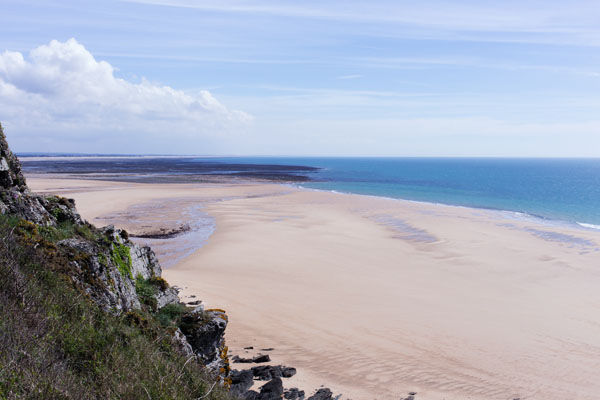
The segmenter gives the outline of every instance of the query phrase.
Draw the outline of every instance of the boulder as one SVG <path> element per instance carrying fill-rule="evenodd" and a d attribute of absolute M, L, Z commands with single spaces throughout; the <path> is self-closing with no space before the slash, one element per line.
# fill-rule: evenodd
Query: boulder
<path fill-rule="evenodd" d="M 283 394 L 284 399 L 289 400 L 304 400 L 305 396 L 305 392 L 296 388 L 291 388 L 285 391 L 284 392 L 284 396 Z"/>
<path fill-rule="evenodd" d="M 270 380 L 274 378 L 290 378 L 296 374 L 296 369 L 291 367 L 279 366 L 270 366 L 259 366 L 251 368 L 253 374 L 256 379 L 266 381 Z"/>
<path fill-rule="evenodd" d="M 270 356 L 268 355 L 258 355 L 251 358 L 246 358 L 240 357 L 236 355 L 232 359 L 233 362 L 238 363 L 259 363 L 270 362 Z"/>
<path fill-rule="evenodd" d="M 322 388 L 318 390 L 316 390 L 318 391 L 307 399 L 308 400 L 329 400 L 333 398 L 333 396 L 331 390 L 327 388 Z"/>
<path fill-rule="evenodd" d="M 260 392 L 256 399 L 259 400 L 272 400 L 281 399 L 283 395 L 283 386 L 281 378 L 274 378 L 260 388 Z"/>
<path fill-rule="evenodd" d="M 230 374 L 231 381 L 231 385 L 230 390 L 232 394 L 237 395 L 242 395 L 246 393 L 252 386 L 254 382 L 253 379 L 253 372 L 250 370 L 244 370 L 240 371 L 236 370 L 232 370 Z"/>

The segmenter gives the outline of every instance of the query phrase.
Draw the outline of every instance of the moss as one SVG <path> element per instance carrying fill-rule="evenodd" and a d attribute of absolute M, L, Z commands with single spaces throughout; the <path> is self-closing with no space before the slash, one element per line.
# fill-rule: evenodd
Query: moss
<path fill-rule="evenodd" d="M 111 259 L 113 263 L 118 269 L 122 276 L 127 277 L 133 279 L 132 268 L 132 264 L 130 250 L 126 245 L 122 244 L 113 243 L 111 254 Z"/>

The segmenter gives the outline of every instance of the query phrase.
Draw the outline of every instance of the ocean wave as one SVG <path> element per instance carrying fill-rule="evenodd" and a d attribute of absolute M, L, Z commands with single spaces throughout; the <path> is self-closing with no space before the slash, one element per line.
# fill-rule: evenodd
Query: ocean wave
<path fill-rule="evenodd" d="M 600 230 L 600 225 L 588 224 L 590 223 L 575 222 L 579 225 L 583 227 L 596 230 Z"/>

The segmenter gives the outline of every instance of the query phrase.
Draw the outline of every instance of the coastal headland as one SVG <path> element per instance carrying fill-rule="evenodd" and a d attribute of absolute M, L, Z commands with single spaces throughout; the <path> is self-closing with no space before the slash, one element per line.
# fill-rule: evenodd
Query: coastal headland
<path fill-rule="evenodd" d="M 32 190 L 74 198 L 82 217 L 99 226 L 111 223 L 128 231 L 139 240 L 167 240 L 165 247 L 156 249 L 167 281 L 184 289 L 180 295 L 189 301 L 200 300 L 208 307 L 226 308 L 230 320 L 226 337 L 232 353 L 251 357 L 267 347 L 274 363 L 296 367 L 299 372 L 285 384 L 312 390 L 324 385 L 346 398 L 357 400 L 401 398 L 416 391 L 415 399 L 596 399 L 600 390 L 600 322 L 599 260 L 600 232 L 502 212 L 307 190 L 285 185 L 238 180 L 183 184 L 121 182 L 75 179 L 29 174 L 26 179 Z"/>

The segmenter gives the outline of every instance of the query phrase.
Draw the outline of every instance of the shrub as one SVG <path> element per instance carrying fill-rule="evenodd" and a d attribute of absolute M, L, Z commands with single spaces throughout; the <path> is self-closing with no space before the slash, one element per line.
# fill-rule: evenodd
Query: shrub
<path fill-rule="evenodd" d="M 141 303 L 149 307 L 153 311 L 157 311 L 157 301 L 155 297 L 158 291 L 156 287 L 149 280 L 145 280 L 142 276 L 138 275 L 136 278 L 136 292 Z"/>
<path fill-rule="evenodd" d="M 172 326 L 177 326 L 181 321 L 181 316 L 189 311 L 186 306 L 180 303 L 178 304 L 169 304 L 163 307 L 158 311 L 157 315 L 157 319 L 161 325 L 165 327 Z"/>

